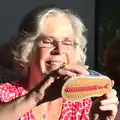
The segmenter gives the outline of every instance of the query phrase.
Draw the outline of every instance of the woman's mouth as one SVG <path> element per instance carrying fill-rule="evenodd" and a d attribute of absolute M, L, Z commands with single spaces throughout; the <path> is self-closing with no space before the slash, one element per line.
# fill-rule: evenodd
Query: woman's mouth
<path fill-rule="evenodd" d="M 63 62 L 55 61 L 49 61 L 45 63 L 48 63 L 46 64 L 53 65 L 58 65 L 58 66 L 63 64 Z"/>
<path fill-rule="evenodd" d="M 56 69 L 63 65 L 65 62 L 61 61 L 47 61 L 46 64 L 50 69 Z"/>

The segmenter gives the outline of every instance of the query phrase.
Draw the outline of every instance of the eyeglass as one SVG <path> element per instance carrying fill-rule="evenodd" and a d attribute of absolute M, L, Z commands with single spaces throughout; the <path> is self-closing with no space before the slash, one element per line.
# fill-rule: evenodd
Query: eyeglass
<path fill-rule="evenodd" d="M 60 42 L 64 48 L 71 48 L 77 46 L 75 45 L 79 45 L 79 44 L 71 40 L 58 41 L 51 39 L 43 39 L 45 40 L 40 40 L 39 43 L 39 47 L 53 48 L 57 45 L 58 42 Z"/>

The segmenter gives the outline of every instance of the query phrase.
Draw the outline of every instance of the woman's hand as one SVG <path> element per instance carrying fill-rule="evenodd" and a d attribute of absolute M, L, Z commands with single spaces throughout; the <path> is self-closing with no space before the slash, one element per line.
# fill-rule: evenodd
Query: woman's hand
<path fill-rule="evenodd" d="M 118 99 L 116 95 L 117 95 L 117 93 L 113 88 L 110 92 L 99 98 L 94 101 L 91 108 L 90 113 L 90 120 L 115 120 L 115 119 L 117 112 Z"/>
<path fill-rule="evenodd" d="M 79 75 L 87 75 L 89 74 L 87 70 L 86 69 L 87 67 L 86 66 L 82 66 L 79 64 L 73 64 L 69 65 L 65 65 L 60 67 L 56 70 L 51 71 L 37 87 L 32 90 L 33 91 L 35 91 L 35 96 L 37 96 L 37 100 L 40 101 L 45 101 L 43 102 L 53 100 L 59 97 L 61 97 L 61 90 L 63 85 L 67 79 L 67 78 Z"/>

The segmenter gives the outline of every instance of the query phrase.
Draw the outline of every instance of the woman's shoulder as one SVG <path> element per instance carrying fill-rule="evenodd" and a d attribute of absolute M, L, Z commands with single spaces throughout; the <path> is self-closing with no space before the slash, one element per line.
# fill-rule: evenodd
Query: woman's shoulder
<path fill-rule="evenodd" d="M 16 98 L 17 97 L 24 95 L 24 94 L 28 92 L 26 91 L 25 91 L 23 87 L 22 86 L 21 82 L 18 80 L 14 80 L 12 81 L 0 84 L 0 101 L 3 102 L 7 102 Z"/>

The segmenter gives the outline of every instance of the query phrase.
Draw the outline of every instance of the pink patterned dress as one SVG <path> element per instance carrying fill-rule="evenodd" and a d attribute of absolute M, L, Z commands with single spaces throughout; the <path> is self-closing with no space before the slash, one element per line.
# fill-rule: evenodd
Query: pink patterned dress
<path fill-rule="evenodd" d="M 69 102 L 65 100 L 63 100 L 62 106 L 62 110 L 61 115 L 59 119 L 60 120 L 89 120 L 88 113 L 89 115 L 89 112 L 92 102 L 90 98 L 86 98 L 88 99 L 85 99 L 79 102 Z M 16 98 L 20 96 L 24 95 L 29 91 L 27 91 L 23 88 L 21 83 L 19 82 L 21 81 L 13 81 L 15 82 L 11 82 L 7 83 L 9 82 L 2 84 L 0 84 L 0 102 L 7 102 Z M 25 115 L 18 120 L 35 120 L 34 113 L 33 115 L 32 110 L 28 111 L 28 112 L 24 114 Z"/>

